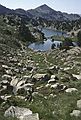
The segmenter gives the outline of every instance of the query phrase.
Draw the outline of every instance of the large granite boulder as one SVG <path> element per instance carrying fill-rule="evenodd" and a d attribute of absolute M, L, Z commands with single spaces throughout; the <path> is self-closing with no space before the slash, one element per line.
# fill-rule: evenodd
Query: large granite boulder
<path fill-rule="evenodd" d="M 11 107 L 6 110 L 4 116 L 7 117 L 11 117 L 9 116 L 14 117 L 15 117 L 19 119 L 20 120 L 39 120 L 39 116 L 38 113 L 33 114 L 32 111 L 26 108 L 23 108 L 11 106 Z"/>
<path fill-rule="evenodd" d="M 81 111 L 79 110 L 73 110 L 71 114 L 70 112 L 70 116 L 74 116 L 77 117 L 81 116 Z"/>

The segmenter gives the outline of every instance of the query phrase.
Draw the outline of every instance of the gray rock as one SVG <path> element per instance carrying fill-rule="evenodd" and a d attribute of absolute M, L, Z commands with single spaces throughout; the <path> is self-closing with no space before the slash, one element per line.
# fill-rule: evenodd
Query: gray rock
<path fill-rule="evenodd" d="M 10 69 L 5 71 L 6 73 L 7 74 L 12 75 L 13 74 L 11 70 Z"/>
<path fill-rule="evenodd" d="M 48 82 L 48 84 L 55 83 L 57 81 L 53 78 L 51 78 Z"/>
<path fill-rule="evenodd" d="M 51 75 L 51 79 L 55 79 L 56 76 L 55 75 Z"/>
<path fill-rule="evenodd" d="M 36 114 L 27 115 L 29 116 L 24 116 L 23 119 L 21 117 L 21 120 L 35 120 L 39 120 L 39 116 L 38 113 L 34 113 Z"/>
<path fill-rule="evenodd" d="M 64 91 L 67 93 L 77 92 L 78 90 L 75 88 L 69 88 Z"/>
<path fill-rule="evenodd" d="M 1 85 L 7 85 L 5 86 L 9 85 L 9 82 L 7 80 L 4 80 L 0 82 Z"/>
<path fill-rule="evenodd" d="M 48 72 L 54 74 L 54 73 L 58 73 L 58 70 L 61 69 L 57 66 L 55 65 L 51 67 L 49 67 Z"/>
<path fill-rule="evenodd" d="M 13 77 L 11 82 L 10 83 L 11 86 L 16 86 L 18 82 L 18 79 L 14 77 Z"/>
<path fill-rule="evenodd" d="M 79 75 L 72 74 L 74 75 L 72 76 L 78 79 L 78 80 L 81 79 L 81 74 Z"/>
<path fill-rule="evenodd" d="M 77 107 L 80 108 L 81 108 L 81 100 L 78 100 L 77 103 Z"/>
<path fill-rule="evenodd" d="M 12 77 L 11 76 L 7 74 L 5 74 L 1 77 L 4 79 L 8 79 Z"/>
<path fill-rule="evenodd" d="M 73 110 L 72 113 L 69 114 L 72 116 L 79 117 L 81 115 L 81 111 L 79 110 Z"/>
<path fill-rule="evenodd" d="M 36 81 L 39 80 L 49 80 L 51 78 L 46 74 L 36 74 L 31 78 L 34 78 L 32 79 Z"/>
<path fill-rule="evenodd" d="M 23 108 L 11 106 L 11 107 L 6 110 L 4 116 L 7 117 L 11 116 L 14 117 L 21 118 L 19 117 L 24 116 L 32 114 L 32 111 L 26 108 Z"/>
<path fill-rule="evenodd" d="M 56 84 L 51 85 L 51 88 L 56 89 L 58 88 L 59 84 L 60 83 L 56 83 Z"/>
<path fill-rule="evenodd" d="M 18 98 L 22 100 L 25 100 L 25 97 L 23 96 L 16 96 L 14 97 Z"/>
<path fill-rule="evenodd" d="M 24 80 L 22 80 L 17 83 L 17 87 L 19 87 L 25 84 L 26 81 Z"/>
<path fill-rule="evenodd" d="M 9 67 L 6 65 L 2 65 L 2 68 L 8 69 Z"/>
<path fill-rule="evenodd" d="M 12 97 L 11 95 L 5 95 L 0 97 L 2 98 L 2 99 L 6 101 L 8 99 Z"/>
<path fill-rule="evenodd" d="M 19 61 L 15 58 L 10 59 L 10 62 L 15 63 L 13 62 L 17 62 Z"/>
<path fill-rule="evenodd" d="M 4 116 L 7 117 L 11 116 L 14 117 L 18 118 L 20 120 L 39 120 L 39 116 L 38 113 L 32 114 L 32 111 L 26 108 L 23 108 L 11 106 L 7 111 L 6 109 Z"/>

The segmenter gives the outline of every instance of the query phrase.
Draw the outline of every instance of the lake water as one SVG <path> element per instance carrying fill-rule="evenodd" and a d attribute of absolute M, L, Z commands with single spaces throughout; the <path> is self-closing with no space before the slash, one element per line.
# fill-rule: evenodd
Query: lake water
<path fill-rule="evenodd" d="M 52 49 L 53 45 L 55 45 L 53 46 L 57 48 L 60 44 L 61 43 L 63 43 L 61 41 L 57 41 L 51 42 L 53 41 L 49 39 L 43 42 L 36 42 L 29 45 L 28 48 L 31 48 L 32 50 L 41 51 L 47 51 L 51 49 Z"/>
<path fill-rule="evenodd" d="M 58 40 L 60 41 L 54 40 L 53 42 L 52 39 L 48 39 L 42 42 L 35 42 L 29 45 L 28 48 L 29 48 L 36 51 L 46 51 L 50 50 L 54 48 L 58 48 L 62 42 L 63 41 Z M 67 36 L 67 34 L 63 32 L 56 31 L 49 29 L 44 28 L 43 30 L 42 28 L 42 31 L 44 34 L 46 38 L 50 37 L 54 35 L 63 36 L 61 35 L 66 36 Z"/>
<path fill-rule="evenodd" d="M 44 33 L 45 37 L 50 37 L 56 35 L 61 36 L 64 35 L 62 36 L 67 36 L 67 34 L 65 32 L 57 31 L 51 29 L 43 28 L 42 31 Z"/>

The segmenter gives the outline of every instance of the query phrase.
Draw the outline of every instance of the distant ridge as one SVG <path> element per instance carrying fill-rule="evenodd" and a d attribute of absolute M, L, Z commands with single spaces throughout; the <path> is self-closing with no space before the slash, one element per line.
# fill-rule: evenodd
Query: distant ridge
<path fill-rule="evenodd" d="M 5 7 L 6 6 L 4 6 L 0 4 L 0 14 L 2 14 L 13 13 L 13 10 L 10 9 Z"/>
<path fill-rule="evenodd" d="M 73 14 L 63 13 L 59 11 L 54 10 L 45 4 L 43 5 L 42 5 L 34 9 L 28 10 L 27 11 L 23 9 L 19 8 L 15 10 L 12 10 L 1 5 L 0 6 L 0 14 L 7 14 L 12 13 L 22 15 L 24 15 L 32 19 L 38 18 L 42 18 L 47 20 L 48 22 L 49 20 L 53 21 L 57 20 L 58 21 L 65 21 L 65 20 L 69 21 L 76 20 L 80 18 L 80 15 L 76 14 Z"/>
<path fill-rule="evenodd" d="M 70 20 L 70 21 L 79 19 L 81 17 L 77 14 L 73 14 L 63 13 L 59 11 L 54 10 L 45 4 L 43 5 L 42 5 L 38 7 L 35 9 L 28 10 L 29 13 L 34 17 L 39 17 L 43 18 L 47 20 L 60 20 L 61 21 L 66 20 Z"/>

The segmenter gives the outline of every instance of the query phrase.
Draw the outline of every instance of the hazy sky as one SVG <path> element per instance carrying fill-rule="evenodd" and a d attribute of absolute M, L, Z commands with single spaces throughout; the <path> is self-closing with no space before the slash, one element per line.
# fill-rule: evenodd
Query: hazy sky
<path fill-rule="evenodd" d="M 26 10 L 28 9 L 32 9 L 37 7 L 38 6 L 43 5 L 41 4 L 46 4 L 56 10 L 59 11 L 71 13 L 76 13 L 81 14 L 81 0 L 0 0 L 0 4 L 1 4 L 9 8 L 15 9 L 18 8 L 22 8 Z"/>

